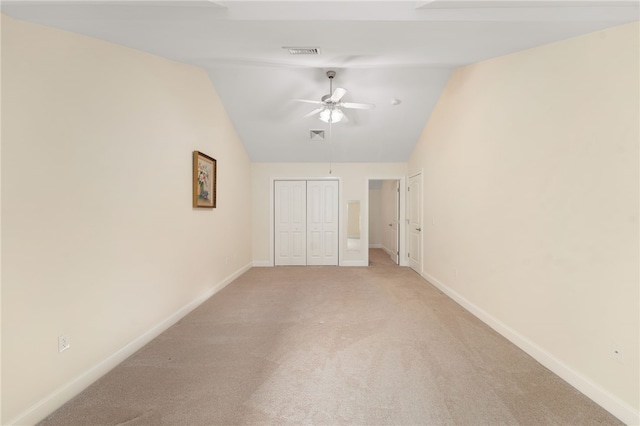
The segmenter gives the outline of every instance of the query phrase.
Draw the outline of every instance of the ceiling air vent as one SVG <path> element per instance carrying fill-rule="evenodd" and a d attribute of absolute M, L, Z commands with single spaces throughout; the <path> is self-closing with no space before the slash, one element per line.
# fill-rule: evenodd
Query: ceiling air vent
<path fill-rule="evenodd" d="M 316 55 L 320 54 L 320 49 L 315 47 L 283 47 L 283 49 L 286 49 L 292 55 Z"/>
<path fill-rule="evenodd" d="M 325 131 L 323 130 L 310 130 L 310 140 L 313 141 L 324 141 L 325 139 Z"/>

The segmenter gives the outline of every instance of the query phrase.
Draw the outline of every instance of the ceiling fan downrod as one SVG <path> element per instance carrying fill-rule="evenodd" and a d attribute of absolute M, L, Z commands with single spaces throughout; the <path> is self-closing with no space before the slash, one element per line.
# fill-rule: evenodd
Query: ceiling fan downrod
<path fill-rule="evenodd" d="M 333 79 L 336 75 L 336 71 L 330 70 L 326 72 L 327 77 L 329 78 L 330 84 L 330 90 L 328 95 L 323 96 L 321 100 L 325 103 L 325 101 L 332 102 L 330 99 L 333 94 L 332 83 Z"/>

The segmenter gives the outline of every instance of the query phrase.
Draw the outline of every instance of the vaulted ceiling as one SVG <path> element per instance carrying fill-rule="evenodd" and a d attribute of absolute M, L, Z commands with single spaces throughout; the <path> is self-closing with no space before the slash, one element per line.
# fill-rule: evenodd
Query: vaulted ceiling
<path fill-rule="evenodd" d="M 251 159 L 257 162 L 406 162 L 453 69 L 464 65 L 633 21 L 639 20 L 638 2 L 632 1 L 531 0 L 527 1 L 442 0 L 428 1 L 294 1 L 252 1 L 238 0 L 216 1 L 23 1 L 3 1 L 1 11 L 12 17 L 72 31 L 202 67 L 207 71 Z M 376 104 L 373 110 L 344 109 L 349 121 L 329 125 L 314 117 L 301 118 L 317 107 L 294 99 L 319 100 L 330 91 L 326 70 L 337 71 L 333 86 L 348 90 L 341 101 Z M 319 47 L 319 55 L 291 55 L 285 47 Z M 325 130 L 325 140 L 312 140 L 309 130 Z"/>

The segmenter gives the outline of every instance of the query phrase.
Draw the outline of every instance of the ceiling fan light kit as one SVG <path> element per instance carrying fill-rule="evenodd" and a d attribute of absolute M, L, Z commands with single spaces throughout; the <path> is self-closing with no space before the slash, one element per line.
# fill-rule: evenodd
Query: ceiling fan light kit
<path fill-rule="evenodd" d="M 344 114 L 341 110 L 337 109 L 324 109 L 324 110 L 320 112 L 319 119 L 327 123 L 331 122 L 332 123 L 336 123 L 340 122 L 344 118 Z"/>

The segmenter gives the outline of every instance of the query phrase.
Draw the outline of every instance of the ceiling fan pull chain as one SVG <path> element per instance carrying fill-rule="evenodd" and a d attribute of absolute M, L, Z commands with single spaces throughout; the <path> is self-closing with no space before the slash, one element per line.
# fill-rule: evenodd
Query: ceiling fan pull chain
<path fill-rule="evenodd" d="M 330 136 L 328 141 L 329 151 L 329 175 L 333 174 L 332 173 L 332 147 L 331 138 Z M 330 124 L 330 130 L 331 128 L 331 122 Z"/>

